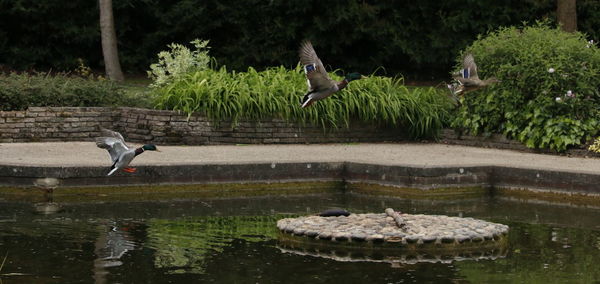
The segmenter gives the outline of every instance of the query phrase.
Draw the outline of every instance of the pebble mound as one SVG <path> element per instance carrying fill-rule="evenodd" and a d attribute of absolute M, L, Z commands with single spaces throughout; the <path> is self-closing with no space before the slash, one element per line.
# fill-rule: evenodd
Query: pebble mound
<path fill-rule="evenodd" d="M 281 233 L 286 235 L 317 240 L 324 240 L 339 243 L 356 243 L 383 244 L 404 247 L 431 245 L 452 245 L 456 246 L 463 245 L 476 246 L 498 242 L 506 236 L 509 230 L 508 226 L 471 218 L 451 217 L 443 215 L 402 214 L 388 208 L 385 213 L 352 214 L 348 216 L 329 217 L 311 216 L 281 219 L 277 222 L 277 226 Z"/>

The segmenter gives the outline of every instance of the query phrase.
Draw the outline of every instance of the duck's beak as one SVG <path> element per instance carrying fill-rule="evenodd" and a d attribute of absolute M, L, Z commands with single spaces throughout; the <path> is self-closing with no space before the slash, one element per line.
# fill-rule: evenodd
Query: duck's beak
<path fill-rule="evenodd" d="M 154 151 L 158 152 L 163 152 L 161 151 L 157 149 L 157 150 Z"/>
<path fill-rule="evenodd" d="M 369 77 L 362 75 L 361 74 L 361 79 L 365 79 Z"/>

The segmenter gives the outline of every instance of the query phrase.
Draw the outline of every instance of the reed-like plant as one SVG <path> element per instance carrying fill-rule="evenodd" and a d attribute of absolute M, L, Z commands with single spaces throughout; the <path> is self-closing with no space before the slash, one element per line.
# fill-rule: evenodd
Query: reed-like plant
<path fill-rule="evenodd" d="M 319 125 L 325 128 L 334 127 L 349 127 L 351 120 L 388 126 L 401 126 L 407 128 L 412 137 L 434 136 L 450 117 L 451 104 L 441 90 L 432 87 L 408 89 L 403 83 L 403 79 L 375 76 L 353 82 L 344 90 L 305 109 L 300 108 L 300 101 L 306 90 L 306 81 L 300 65 L 292 70 L 282 67 L 270 68 L 260 72 L 250 67 L 246 72 L 230 72 L 224 67 L 217 70 L 208 69 L 191 72 L 167 85 L 154 90 L 157 99 L 156 104 L 157 108 L 183 111 L 189 115 L 196 112 L 203 113 L 215 121 L 247 119 L 281 118 L 289 121 Z M 330 75 L 339 80 L 335 73 Z"/>

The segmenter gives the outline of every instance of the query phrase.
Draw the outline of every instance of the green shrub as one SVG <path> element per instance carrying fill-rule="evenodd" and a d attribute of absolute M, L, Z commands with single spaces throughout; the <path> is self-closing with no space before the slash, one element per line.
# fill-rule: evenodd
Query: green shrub
<path fill-rule="evenodd" d="M 92 80 L 76 77 L 70 77 L 64 74 L 51 75 L 47 74 L 23 74 L 12 73 L 8 74 L 0 74 L 0 110 L 10 111 L 11 110 L 23 110 L 31 106 L 84 106 L 88 107 L 99 106 L 111 106 L 120 105 L 125 99 L 122 88 L 118 85 L 110 81 L 104 80 Z"/>
<path fill-rule="evenodd" d="M 539 23 L 520 29 L 515 27 L 503 28 L 480 37 L 462 53 L 469 52 L 473 54 L 478 66 L 479 75 L 482 79 L 495 75 L 501 82 L 485 89 L 465 95 L 463 103 L 458 110 L 453 126 L 466 129 L 474 134 L 503 133 L 524 143 L 531 148 L 548 148 L 563 152 L 567 147 L 584 143 L 591 136 L 596 134 L 599 125 L 600 89 L 600 51 L 597 46 L 589 43 L 581 33 L 566 33 L 556 28 L 551 28 L 545 23 Z M 461 68 L 462 55 L 457 58 L 457 69 Z"/>
<path fill-rule="evenodd" d="M 306 90 L 306 81 L 300 67 L 290 70 L 283 67 L 276 67 L 259 72 L 252 68 L 245 72 L 229 72 L 224 68 L 217 70 L 209 69 L 192 72 L 163 87 L 155 89 L 158 108 L 184 111 L 189 114 L 196 112 L 203 113 L 214 120 L 231 119 L 235 121 L 241 118 L 257 119 L 273 117 L 279 117 L 289 121 L 306 122 L 325 127 L 348 126 L 352 119 L 366 122 L 390 125 L 401 125 L 408 128 L 411 134 L 416 137 L 435 135 L 448 119 L 450 106 L 449 100 L 435 88 L 419 88 L 409 89 L 402 84 L 403 80 L 374 76 L 353 82 L 344 90 L 305 109 L 300 108 L 300 101 Z M 332 74 L 335 79 L 340 78 Z"/>
<path fill-rule="evenodd" d="M 176 79 L 184 75 L 193 71 L 205 69 L 209 67 L 210 60 L 211 60 L 208 54 L 208 41 L 206 40 L 202 41 L 198 39 L 190 42 L 194 45 L 195 50 L 192 51 L 183 45 L 174 43 L 168 45 L 170 51 L 161 51 L 158 55 L 158 62 L 150 65 L 150 71 L 148 71 L 148 75 L 153 81 L 150 87 L 158 87 L 163 86 Z"/>

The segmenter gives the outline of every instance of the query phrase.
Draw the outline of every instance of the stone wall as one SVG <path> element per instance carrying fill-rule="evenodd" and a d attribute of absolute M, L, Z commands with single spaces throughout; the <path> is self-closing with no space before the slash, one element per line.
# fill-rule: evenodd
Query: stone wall
<path fill-rule="evenodd" d="M 498 134 L 493 134 L 489 136 L 474 136 L 462 134 L 452 129 L 443 129 L 440 138 L 439 142 L 447 144 L 470 146 L 514 150 L 537 153 L 552 154 L 557 154 L 557 152 L 549 149 L 532 149 L 527 147 L 522 143 L 518 141 L 509 139 L 502 135 Z M 568 149 L 563 154 L 570 156 L 583 157 L 600 157 L 600 154 L 592 152 L 587 149 L 589 145 L 581 145 L 581 146 Z"/>
<path fill-rule="evenodd" d="M 531 150 L 522 143 L 518 141 L 509 139 L 502 135 L 498 134 L 493 134 L 489 136 L 478 136 L 464 135 L 452 129 L 443 129 L 441 135 L 441 143 L 460 145 L 468 146 L 485 147 L 503 149 L 519 150 L 523 151 L 527 151 Z"/>
<path fill-rule="evenodd" d="M 185 114 L 173 111 L 120 107 L 115 108 L 93 107 L 31 107 L 25 111 L 0 111 L 0 143 L 13 142 L 89 141 L 100 135 L 101 127 L 121 132 L 129 142 L 181 145 L 250 144 L 301 143 L 333 143 L 401 141 L 407 139 L 401 128 L 380 128 L 353 122 L 352 127 L 324 131 L 323 127 L 286 122 L 281 119 L 270 119 L 259 121 L 240 121 L 233 126 L 230 121 L 223 121 L 217 124 L 201 114 L 195 114 L 188 118 Z M 505 149 L 544 153 L 556 153 L 549 150 L 531 150 L 518 141 L 508 139 L 501 135 L 495 134 L 488 137 L 464 135 L 451 129 L 443 129 L 439 142 L 448 144 Z M 600 155 L 589 151 L 584 147 L 566 150 L 566 155 L 600 157 Z"/>
<path fill-rule="evenodd" d="M 216 124 L 202 115 L 193 115 L 188 119 L 187 115 L 180 112 L 121 107 L 113 108 L 91 107 L 31 107 L 25 111 L 0 111 L 0 142 L 35 142 L 58 141 L 89 141 L 100 135 L 100 128 L 113 129 L 123 134 L 128 141 L 144 143 L 201 145 L 220 144 L 262 144 L 285 143 L 379 142 L 405 140 L 401 129 L 385 128 L 378 128 L 371 125 L 352 124 L 351 127 L 325 131 L 320 126 L 304 125 L 286 122 L 280 119 L 269 119 L 261 121 L 240 121 L 234 125 L 228 120 Z"/>

